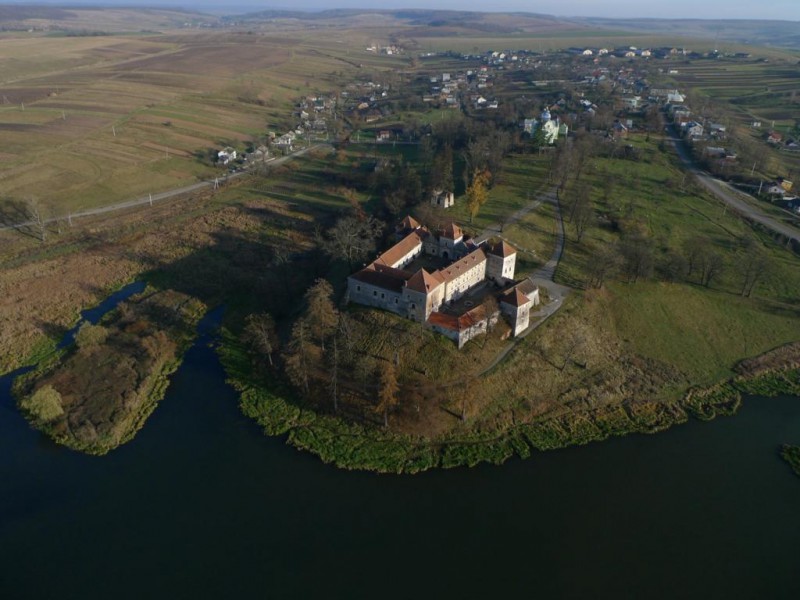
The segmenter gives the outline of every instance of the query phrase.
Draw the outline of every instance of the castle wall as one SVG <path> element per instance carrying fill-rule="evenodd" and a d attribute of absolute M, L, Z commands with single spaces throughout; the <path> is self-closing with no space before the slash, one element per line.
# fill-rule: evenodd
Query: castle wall
<path fill-rule="evenodd" d="M 482 261 L 473 267 L 446 283 L 446 288 L 444 296 L 444 302 L 456 300 L 465 294 L 469 289 L 482 282 L 486 277 L 487 261 Z"/>
<path fill-rule="evenodd" d="M 403 299 L 400 293 L 393 292 L 384 288 L 365 283 L 348 277 L 348 297 L 350 301 L 365 305 L 379 308 L 400 314 L 404 314 L 404 304 Z"/>

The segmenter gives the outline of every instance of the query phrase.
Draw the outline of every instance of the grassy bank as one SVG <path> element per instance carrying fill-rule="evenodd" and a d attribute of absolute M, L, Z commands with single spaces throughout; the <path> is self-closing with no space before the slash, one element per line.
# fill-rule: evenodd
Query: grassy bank
<path fill-rule="evenodd" d="M 800 476 L 800 447 L 784 444 L 781 448 L 781 456 L 792 468 L 797 475 Z"/>
<path fill-rule="evenodd" d="M 55 354 L 31 372 L 17 379 L 13 385 L 19 406 L 31 424 L 61 444 L 89 454 L 103 454 L 130 440 L 143 425 L 165 393 L 172 373 L 177 369 L 194 336 L 195 327 L 204 310 L 202 303 L 185 295 L 170 290 L 158 292 L 151 289 L 123 303 L 98 325 L 85 325 L 79 330 L 73 345 Z"/>
<path fill-rule="evenodd" d="M 677 402 L 645 401 L 628 401 L 621 404 L 588 409 L 576 406 L 508 427 L 491 430 L 474 421 L 467 421 L 443 435 L 429 437 L 402 433 L 303 408 L 302 403 L 274 372 L 266 372 L 256 367 L 247 349 L 228 331 L 218 350 L 230 382 L 240 392 L 240 406 L 245 414 L 256 421 L 268 436 L 285 436 L 288 445 L 313 453 L 325 462 L 341 468 L 392 473 L 414 473 L 433 468 L 448 468 L 486 463 L 500 464 L 513 457 L 529 458 L 534 452 L 585 444 L 631 433 L 655 433 L 684 422 L 692 415 L 705 420 L 721 415 L 732 415 L 740 405 L 742 391 L 749 392 L 779 374 L 786 386 L 771 388 L 774 393 L 798 393 L 798 370 L 777 370 L 755 376 L 740 376 L 736 379 L 707 389 L 694 389 Z"/>

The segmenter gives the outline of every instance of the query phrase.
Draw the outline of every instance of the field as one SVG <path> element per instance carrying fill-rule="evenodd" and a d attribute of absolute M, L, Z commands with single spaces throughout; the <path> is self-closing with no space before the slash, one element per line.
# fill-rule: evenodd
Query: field
<path fill-rule="evenodd" d="M 342 74 L 357 69 L 344 58 L 347 53 L 336 38 L 312 47 L 302 37 L 270 37 L 231 33 L 180 33 L 129 37 L 14 38 L 5 41 L 0 52 L 0 70 L 3 74 L 0 125 L 4 141 L 0 164 L 4 200 L 38 199 L 55 216 L 173 188 L 220 174 L 210 159 L 211 151 L 227 145 L 264 140 L 268 130 L 283 132 L 292 124 L 291 106 L 303 93 L 337 89 L 332 73 Z"/>

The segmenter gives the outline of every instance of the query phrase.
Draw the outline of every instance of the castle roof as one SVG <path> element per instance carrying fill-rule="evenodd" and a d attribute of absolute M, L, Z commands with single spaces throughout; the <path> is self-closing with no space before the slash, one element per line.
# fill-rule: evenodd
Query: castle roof
<path fill-rule="evenodd" d="M 494 255 L 499 256 L 505 258 L 510 256 L 516 254 L 516 249 L 505 241 L 501 240 L 500 242 L 490 245 L 489 246 L 488 252 Z"/>
<path fill-rule="evenodd" d="M 463 237 L 463 233 L 459 226 L 452 222 L 443 228 L 441 236 L 446 239 L 455 240 Z"/>
<path fill-rule="evenodd" d="M 420 228 L 421 224 L 408 214 L 400 223 L 398 227 L 399 231 L 404 229 L 409 230 L 414 230 Z"/>
<path fill-rule="evenodd" d="M 401 293 L 406 281 L 411 278 L 412 274 L 407 271 L 384 266 L 373 264 L 350 276 L 352 279 L 380 288 L 396 293 Z"/>
<path fill-rule="evenodd" d="M 469 270 L 487 260 L 483 248 L 479 248 L 449 266 L 438 271 L 438 274 L 442 277 L 444 281 L 451 281 L 462 275 Z"/>
<path fill-rule="evenodd" d="M 510 305 L 518 308 L 526 305 L 532 302 L 529 297 L 517 288 L 514 288 L 501 299 L 501 303 Z"/>
<path fill-rule="evenodd" d="M 433 274 L 429 273 L 423 268 L 418 271 L 411 277 L 407 281 L 406 288 L 414 291 L 426 294 L 436 288 L 443 282 L 441 277 L 436 273 Z"/>
<path fill-rule="evenodd" d="M 416 232 L 412 232 L 373 261 L 377 264 L 393 267 L 405 257 L 422 244 L 422 238 Z"/>
<path fill-rule="evenodd" d="M 432 312 L 428 320 L 429 324 L 440 328 L 458 332 L 469 328 L 487 319 L 486 309 L 483 305 L 479 305 L 471 310 L 459 316 L 449 314 L 440 312 Z"/>

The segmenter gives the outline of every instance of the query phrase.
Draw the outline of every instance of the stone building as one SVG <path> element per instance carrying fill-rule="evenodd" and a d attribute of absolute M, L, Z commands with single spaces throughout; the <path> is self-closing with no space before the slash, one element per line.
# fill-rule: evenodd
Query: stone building
<path fill-rule="evenodd" d="M 431 205 L 442 208 L 449 208 L 453 206 L 455 198 L 453 192 L 440 190 L 433 190 L 431 197 Z"/>
<path fill-rule="evenodd" d="M 410 217 L 406 217 L 395 230 L 397 243 L 379 256 L 370 265 L 348 277 L 348 300 L 394 312 L 402 316 L 425 324 L 455 340 L 460 347 L 474 336 L 484 332 L 498 319 L 498 311 L 488 315 L 483 307 L 467 301 L 461 309 L 454 305 L 467 294 L 473 294 L 479 286 L 486 283 L 490 292 L 507 289 L 513 284 L 516 262 L 516 250 L 504 240 L 493 244 L 485 242 L 479 244 L 466 237 L 458 226 L 451 223 L 437 232 L 432 232 Z M 516 335 L 528 327 L 530 307 L 538 303 L 538 289 L 518 289 L 512 297 L 502 296 L 500 306 L 512 325 L 512 334 Z M 432 268 L 437 259 L 440 266 Z"/>

